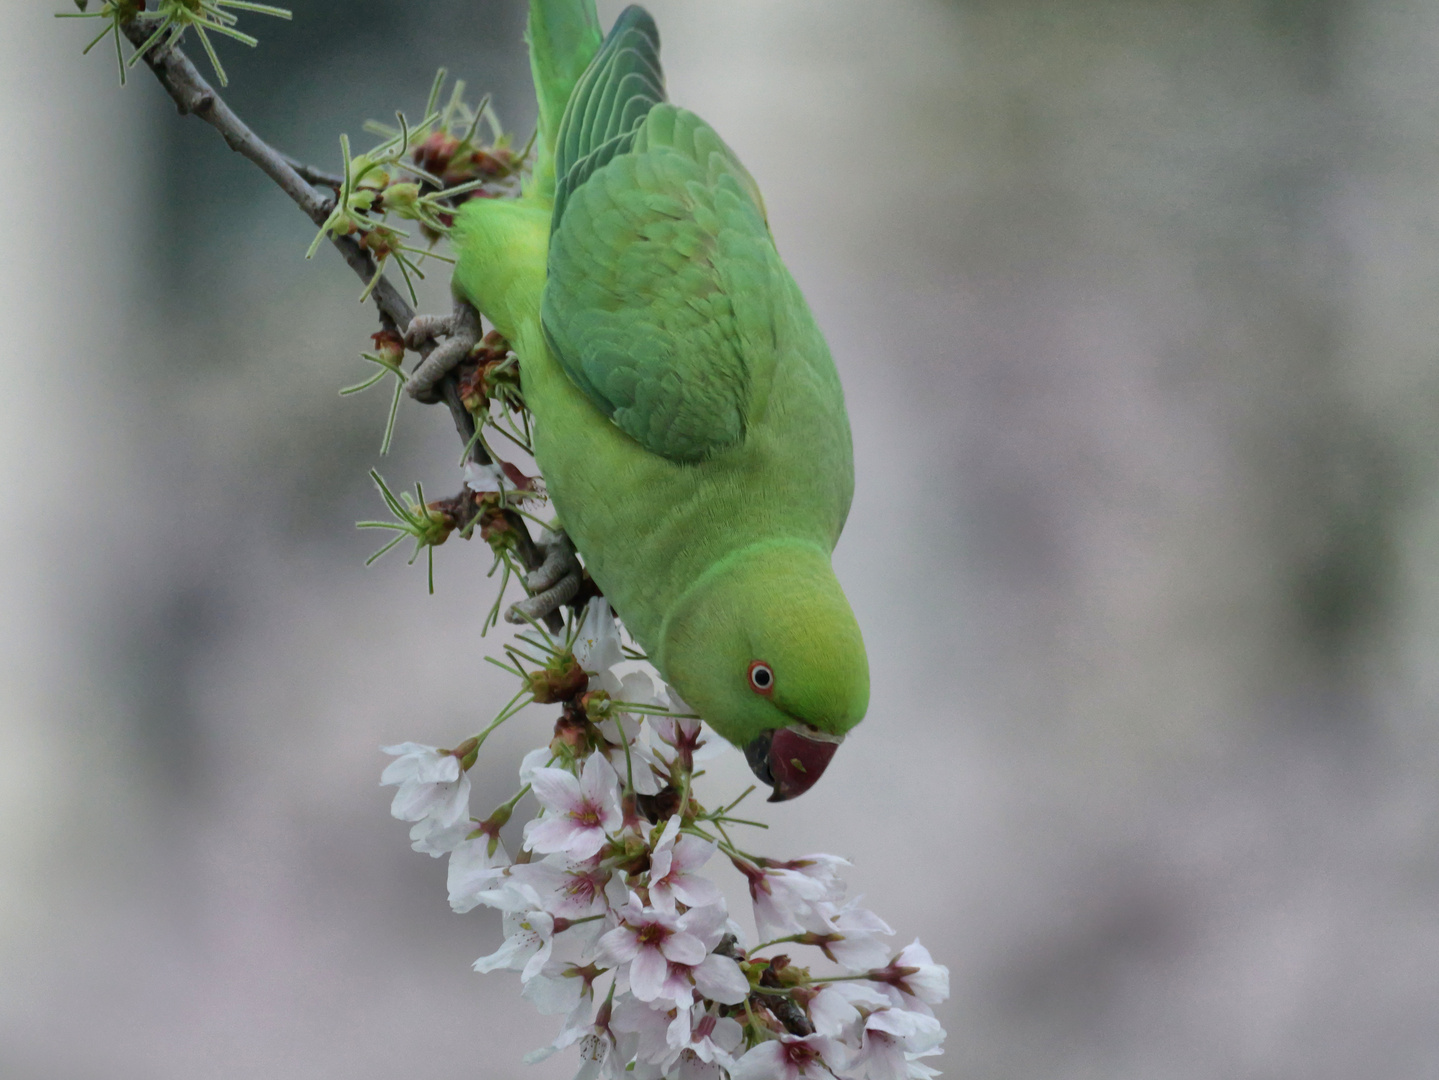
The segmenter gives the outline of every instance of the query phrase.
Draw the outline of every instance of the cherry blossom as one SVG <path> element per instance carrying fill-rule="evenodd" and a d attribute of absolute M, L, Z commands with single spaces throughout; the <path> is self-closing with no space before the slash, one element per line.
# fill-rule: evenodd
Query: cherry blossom
<path fill-rule="evenodd" d="M 809 931 L 823 933 L 829 930 L 826 909 L 821 905 L 830 905 L 842 898 L 843 888 L 833 874 L 833 864 L 848 865 L 841 858 L 826 856 L 810 856 L 782 864 L 764 860 L 764 867 L 736 857 L 730 860 L 747 878 L 757 928 L 762 938 L 772 940 Z"/>
<path fill-rule="evenodd" d="M 730 1080 L 797 1080 L 801 1077 L 823 1077 L 846 1068 L 848 1055 L 843 1045 L 836 1039 L 816 1033 L 806 1036 L 782 1035 L 775 1039 L 760 1043 L 741 1057 L 730 1070 Z"/>
<path fill-rule="evenodd" d="M 566 927 L 543 909 L 539 899 L 529 887 L 511 883 L 487 895 L 486 903 L 504 909 L 503 930 L 506 939 L 495 952 L 476 960 L 472 966 L 477 972 L 486 973 L 501 968 L 520 971 L 522 982 L 526 982 L 540 973 L 551 955 L 555 935 Z"/>
<path fill-rule="evenodd" d="M 871 1013 L 865 1018 L 859 1053 L 851 1059 L 850 1068 L 862 1069 L 871 1080 L 907 1080 L 911 1075 L 911 1055 L 922 1056 L 936 1053 L 946 1033 L 933 1016 L 897 1008 L 884 1008 Z"/>
<path fill-rule="evenodd" d="M 949 974 L 946 966 L 935 964 L 928 950 L 917 939 L 908 946 L 885 968 L 871 971 L 868 977 L 896 989 L 905 1005 L 928 1013 L 928 1006 L 943 1002 L 949 995 Z"/>
<path fill-rule="evenodd" d="M 653 726 L 656 735 L 662 745 L 673 750 L 673 755 L 660 751 L 662 757 L 672 757 L 684 771 L 691 771 L 695 763 L 715 758 L 725 752 L 725 744 L 714 738 L 699 720 L 685 717 L 662 716 L 654 719 Z M 668 690 L 669 708 L 671 712 L 688 712 L 688 707 Z"/>
<path fill-rule="evenodd" d="M 503 492 L 506 488 L 504 475 L 496 465 L 468 461 L 463 470 L 465 486 L 470 490 L 478 494 L 497 493 Z"/>
<path fill-rule="evenodd" d="M 550 959 L 539 971 L 523 984 L 522 996 L 533 1004 L 542 1015 L 566 1015 L 565 1028 L 588 1028 L 594 1001 L 594 981 L 601 970 L 591 965 L 581 966 L 576 964 Z"/>
<path fill-rule="evenodd" d="M 535 771 L 541 768 L 549 767 L 556 758 L 548 746 L 543 746 L 531 751 L 524 756 L 521 762 L 519 770 L 519 778 L 522 785 L 532 785 Z"/>
<path fill-rule="evenodd" d="M 607 999 L 589 1023 L 567 1024 L 551 1045 L 526 1054 L 524 1060 L 529 1065 L 543 1060 L 558 1050 L 577 1044 L 582 1062 L 574 1080 L 592 1080 L 603 1075 L 604 1080 L 626 1080 L 634 1074 L 625 1070 L 634 1059 L 634 1038 L 630 1036 L 622 1038 L 611 1025 L 613 1002 Z"/>
<path fill-rule="evenodd" d="M 690 909 L 678 920 L 680 929 L 698 938 L 706 950 L 705 958 L 698 964 L 690 965 L 672 961 L 666 987 L 675 986 L 674 1000 L 681 1005 L 687 1003 L 683 987 L 674 985 L 676 978 L 691 982 L 703 997 L 722 1004 L 738 1004 L 744 1001 L 749 991 L 748 981 L 736 960 L 715 951 L 725 937 L 733 929 L 722 900 L 716 903 Z"/>
<path fill-rule="evenodd" d="M 431 746 L 408 742 L 383 748 L 383 752 L 397 756 L 382 773 L 381 786 L 399 785 L 390 809 L 393 817 L 414 823 L 410 833 L 413 849 L 438 857 L 459 845 L 470 830 L 469 815 L 470 780 L 454 755 Z"/>
<path fill-rule="evenodd" d="M 635 1064 L 634 1073 L 642 1078 L 662 1075 L 664 1062 L 669 1054 L 668 1035 L 671 1007 L 667 1001 L 653 1005 L 639 1000 L 631 994 L 623 994 L 616 1000 L 613 1013 L 612 1028 L 626 1037 L 626 1046 Z"/>
<path fill-rule="evenodd" d="M 891 954 L 891 946 L 877 935 L 892 936 L 895 932 L 873 912 L 858 906 L 859 897 L 841 906 L 823 902 L 815 909 L 823 916 L 828 928 L 824 933 L 815 935 L 814 943 L 832 960 L 853 972 L 864 971 L 882 964 Z"/>
<path fill-rule="evenodd" d="M 604 740 L 603 753 L 617 774 L 632 779 L 635 791 L 642 795 L 653 795 L 661 789 L 661 776 L 668 771 L 645 738 L 646 728 L 641 714 L 615 712 L 596 726 Z M 641 692 L 643 687 L 632 686 L 627 690 L 622 684 L 614 695 L 617 700 L 638 704 L 651 703 L 652 697 Z"/>
<path fill-rule="evenodd" d="M 532 1062 L 571 1047 L 580 1056 L 578 1080 L 926 1080 L 938 1074 L 926 1061 L 941 1052 L 944 1032 L 932 1008 L 948 997 L 948 973 L 917 940 L 895 954 L 891 927 L 857 899 L 847 900 L 840 872 L 849 862 L 825 853 L 784 860 L 748 854 L 733 845 L 726 818 L 704 810 L 698 793 L 686 802 L 696 760 L 729 750 L 695 719 L 623 713 L 615 702 L 684 709 L 644 672 L 616 670 L 624 661 L 614 617 L 601 597 L 590 604 L 572 649 L 601 697 L 573 696 L 554 742 L 526 754 L 520 766 L 521 791 L 482 823 L 470 818 L 467 773 L 478 736 L 452 752 L 410 742 L 394 746 L 381 783 L 399 785 L 391 812 L 410 823 L 414 848 L 448 858 L 450 904 L 461 913 L 482 905 L 502 912 L 503 942 L 473 965 L 479 972 L 516 971 L 522 996 L 544 1015 L 564 1018 L 553 1042 L 525 1056 Z M 713 872 L 719 852 L 745 876 L 763 949 L 755 947 L 730 917 Z M 539 805 L 539 815 L 525 824 L 518 862 L 512 860 L 500 835 L 528 788 Z M 803 949 L 813 949 L 848 973 L 844 977 L 811 974 Z M 770 955 L 766 947 L 784 942 L 785 956 Z M 569 645 L 550 641 L 551 657 Z M 608 994 L 597 1008 L 596 982 Z"/>
<path fill-rule="evenodd" d="M 824 986 L 810 1001 L 808 1013 L 818 1033 L 831 1036 L 851 1045 L 857 1045 L 864 1025 L 864 1015 L 860 1010 L 888 1009 L 893 1003 L 891 997 L 880 987 L 868 983 L 857 982 L 835 982 Z"/>
<path fill-rule="evenodd" d="M 718 848 L 717 842 L 690 835 L 680 835 L 680 817 L 669 818 L 653 850 L 649 874 L 649 892 L 651 904 L 661 910 L 672 912 L 676 910 L 676 901 L 691 907 L 715 904 L 721 900 L 722 894 L 715 883 L 695 872 L 712 857 Z"/>
<path fill-rule="evenodd" d="M 575 919 L 601 914 L 612 908 L 622 907 L 629 900 L 622 874 L 603 865 L 599 857 L 577 862 L 561 854 L 553 854 L 538 862 L 515 866 L 510 873 L 511 877 L 528 885 L 543 898 L 545 909 L 558 916 Z"/>
<path fill-rule="evenodd" d="M 458 913 L 468 912 L 480 903 L 480 894 L 496 885 L 511 862 L 497 834 L 491 835 L 482 832 L 480 836 L 462 841 L 451 853 L 448 866 L 447 885 L 451 907 Z"/>
<path fill-rule="evenodd" d="M 459 847 L 474 828 L 474 822 L 465 813 L 460 818 L 446 826 L 436 817 L 426 817 L 415 823 L 410 830 L 411 845 L 414 850 L 437 857 L 451 853 Z"/>
<path fill-rule="evenodd" d="M 599 939 L 599 954 L 601 961 L 615 966 L 627 964 L 631 990 L 636 998 L 645 1002 L 653 1001 L 674 984 L 669 968 L 671 963 L 694 968 L 705 961 L 708 951 L 700 938 L 682 929 L 680 918 L 673 914 L 645 907 L 638 896 L 632 894 L 627 904 L 618 913 L 620 924 Z"/>
<path fill-rule="evenodd" d="M 617 624 L 607 600 L 603 596 L 591 598 L 572 648 L 573 654 L 580 667 L 591 676 L 589 690 L 602 689 L 602 676 L 625 660 Z"/>
<path fill-rule="evenodd" d="M 447 828 L 467 815 L 470 786 L 468 775 L 461 770 L 459 761 L 451 754 L 430 746 L 408 742 L 383 748 L 384 752 L 398 757 L 382 771 L 381 786 L 399 784 L 391 808 L 392 815 L 401 820 L 417 822 L 430 818 L 439 828 Z"/>
<path fill-rule="evenodd" d="M 563 852 L 577 859 L 586 859 L 598 853 L 608 840 L 607 833 L 617 831 L 623 822 L 619 801 L 618 777 L 602 755 L 595 754 L 586 759 L 579 779 L 566 770 L 557 768 L 538 768 L 533 771 L 533 791 L 545 809 L 544 816 L 528 823 L 524 830 L 526 848 L 541 853 Z"/>
<path fill-rule="evenodd" d="M 722 1075 L 720 1068 L 729 1069 L 734 1065 L 733 1053 L 743 1044 L 743 1029 L 735 1019 L 720 1016 L 702 1003 L 696 1003 L 689 1008 L 680 1010 L 665 1032 L 669 1052 L 662 1064 L 668 1076 L 678 1065 L 678 1075 L 685 1080 L 704 1080 Z"/>

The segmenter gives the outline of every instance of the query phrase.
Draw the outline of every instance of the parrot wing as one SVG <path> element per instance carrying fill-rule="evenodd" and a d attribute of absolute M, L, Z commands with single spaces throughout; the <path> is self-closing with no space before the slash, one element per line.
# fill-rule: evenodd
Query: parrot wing
<path fill-rule="evenodd" d="M 751 416 L 765 395 L 777 351 L 775 297 L 784 295 L 785 273 L 772 244 L 758 188 L 733 153 L 702 119 L 665 101 L 657 31 L 647 11 L 632 6 L 623 12 L 569 99 L 556 140 L 556 193 L 541 322 L 550 346 L 572 382 L 612 421 L 649 451 L 678 462 L 697 462 L 743 441 Z"/>

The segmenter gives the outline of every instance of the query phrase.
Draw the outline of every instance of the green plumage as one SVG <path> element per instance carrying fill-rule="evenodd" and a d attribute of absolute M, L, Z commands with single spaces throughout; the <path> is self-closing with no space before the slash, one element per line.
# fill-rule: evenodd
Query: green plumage
<path fill-rule="evenodd" d="M 525 393 L 536 419 L 536 452 L 561 520 L 597 583 L 665 676 L 717 730 L 738 744 L 797 721 L 837 735 L 859 721 L 868 703 L 868 674 L 862 640 L 828 561 L 849 509 L 853 482 L 850 434 L 838 378 L 822 335 L 774 247 L 757 186 L 729 148 L 702 119 L 665 101 L 657 28 L 643 8 L 628 8 L 601 45 L 593 34 L 593 0 L 532 0 L 530 42 L 541 113 L 539 161 L 526 197 L 513 203 L 474 199 L 459 214 L 456 286 L 517 348 Z M 774 669 L 771 693 L 757 693 L 747 673 L 757 659 Z M 553 128 L 553 104 L 563 93 L 568 104 Z"/>

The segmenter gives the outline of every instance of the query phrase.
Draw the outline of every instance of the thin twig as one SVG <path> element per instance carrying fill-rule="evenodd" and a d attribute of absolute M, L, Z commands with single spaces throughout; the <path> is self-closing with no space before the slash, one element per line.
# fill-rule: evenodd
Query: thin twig
<path fill-rule="evenodd" d="M 143 58 L 183 115 L 195 115 L 216 129 L 229 146 L 263 170 L 319 228 L 323 226 L 335 204 L 334 194 L 318 192 L 312 184 L 329 184 L 342 178 L 324 174 L 293 161 L 264 142 L 235 114 L 176 44 L 160 44 L 146 51 Z M 383 328 L 402 334 L 416 314 L 387 276 L 380 274 L 371 293 Z M 471 446 L 470 457 L 483 465 L 491 461 L 475 434 L 474 420 L 462 404 L 452 376 L 443 383 L 443 397 L 462 442 Z M 371 256 L 352 236 L 331 236 L 332 243 L 359 278 L 367 283 L 376 278 L 376 266 Z M 505 513 L 517 536 L 517 553 L 527 570 L 534 570 L 544 561 L 522 518 L 511 510 Z M 160 20 L 153 16 L 138 16 L 121 25 L 126 36 L 137 49 L 149 40 Z M 433 348 L 432 343 L 419 350 L 423 360 Z"/>
<path fill-rule="evenodd" d="M 284 161 L 299 175 L 310 184 L 321 187 L 338 189 L 343 186 L 343 177 L 336 173 L 331 173 L 306 164 L 287 154 L 280 154 Z"/>

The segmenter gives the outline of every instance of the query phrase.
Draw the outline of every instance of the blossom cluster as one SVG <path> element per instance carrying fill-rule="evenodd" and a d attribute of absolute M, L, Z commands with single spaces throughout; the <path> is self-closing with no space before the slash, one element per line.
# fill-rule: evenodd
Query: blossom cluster
<path fill-rule="evenodd" d="M 608 603 L 596 597 L 576 632 L 557 638 L 536 629 L 507 650 L 510 669 L 526 688 L 484 731 L 449 750 L 409 742 L 385 749 L 393 757 L 380 782 L 398 785 L 391 812 L 410 823 L 414 849 L 448 860 L 449 900 L 458 913 L 486 906 L 502 912 L 503 942 L 474 963 L 475 971 L 518 971 L 522 995 L 544 1014 L 564 1017 L 556 1039 L 525 1057 L 532 1063 L 573 1045 L 582 1059 L 576 1079 L 787 1080 L 822 1076 L 898 1080 L 938 1075 L 926 1061 L 940 1053 L 944 1032 L 932 1009 L 948 996 L 948 973 L 918 941 L 895 950 L 889 925 L 846 896 L 839 872 L 846 860 L 825 853 L 781 861 L 749 853 L 730 840 L 739 799 L 714 810 L 701 805 L 691 787 L 696 762 L 724 750 L 697 718 L 644 671 L 617 672 L 627 662 Z M 483 821 L 471 816 L 469 770 L 489 733 L 530 701 L 564 705 L 551 742 L 523 758 L 519 790 Z M 748 884 L 759 943 L 748 946 L 709 870 L 728 861 Z M 500 834 L 527 793 L 537 801 L 540 813 L 524 825 L 518 851 L 511 857 Z M 788 955 L 798 946 L 813 949 L 829 963 L 821 974 Z"/>

